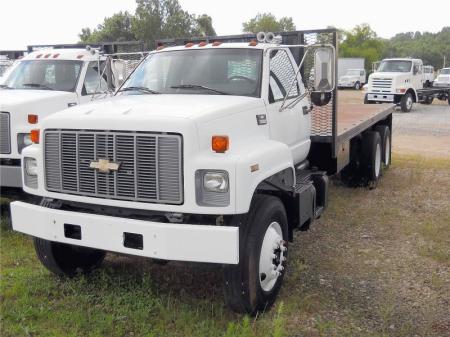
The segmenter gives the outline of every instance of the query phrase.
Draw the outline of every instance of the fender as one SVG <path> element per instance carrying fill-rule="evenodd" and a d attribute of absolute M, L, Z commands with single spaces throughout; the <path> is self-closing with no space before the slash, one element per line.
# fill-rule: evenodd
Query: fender
<path fill-rule="evenodd" d="M 293 187 L 295 184 L 295 171 L 292 159 L 292 155 L 288 146 L 277 141 L 266 139 L 268 140 L 260 140 L 257 144 L 253 143 L 245 148 L 241 148 L 241 154 L 236 161 L 236 182 L 235 186 L 236 214 L 248 213 L 255 190 L 259 184 L 268 178 L 276 174 L 285 170 L 293 177 L 289 179 Z"/>

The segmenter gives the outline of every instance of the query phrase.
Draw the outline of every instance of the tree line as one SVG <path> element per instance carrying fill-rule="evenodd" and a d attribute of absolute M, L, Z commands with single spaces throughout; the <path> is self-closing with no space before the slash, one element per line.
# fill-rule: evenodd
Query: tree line
<path fill-rule="evenodd" d="M 82 43 L 114 42 L 127 41 L 143 41 L 147 49 L 154 49 L 154 40 L 166 38 L 177 38 L 199 36 L 216 36 L 216 32 L 213 26 L 212 18 L 207 14 L 197 15 L 191 14 L 183 9 L 177 0 L 136 0 L 137 6 L 134 14 L 127 12 L 120 12 L 108 17 L 94 29 L 84 27 L 79 35 Z M 450 64 L 450 27 L 444 27 L 439 33 L 419 32 L 400 33 L 389 39 L 380 38 L 368 24 L 361 24 L 350 30 L 340 30 L 340 36 L 339 57 L 361 57 L 365 59 L 366 69 L 370 71 L 373 63 L 387 57 L 406 57 L 421 58 L 425 64 L 433 65 L 437 69 Z M 284 17 L 277 19 L 272 13 L 260 13 L 242 24 L 242 31 L 256 33 L 260 31 L 271 32 L 291 31 L 296 29 L 292 17 Z"/>

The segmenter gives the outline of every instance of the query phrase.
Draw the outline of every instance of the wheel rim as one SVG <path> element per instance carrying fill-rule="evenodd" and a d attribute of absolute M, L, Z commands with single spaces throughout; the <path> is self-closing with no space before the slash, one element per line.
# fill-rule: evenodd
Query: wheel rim
<path fill-rule="evenodd" d="M 412 108 L 413 100 L 412 102 L 412 97 L 410 96 L 408 96 L 407 101 L 407 106 L 408 110 Z"/>
<path fill-rule="evenodd" d="M 381 149 L 380 144 L 377 144 L 376 148 L 375 159 L 375 177 L 378 178 L 380 172 L 381 166 Z"/>
<path fill-rule="evenodd" d="M 356 90 L 359 90 L 360 88 L 360 87 L 359 83 L 356 83 Z"/>
<path fill-rule="evenodd" d="M 287 248 L 283 239 L 282 230 L 280 224 L 277 222 L 272 222 L 268 227 L 265 234 L 261 248 L 259 263 L 259 278 L 261 287 L 264 291 L 268 292 L 272 290 L 284 269 L 283 263 L 286 261 L 286 254 Z"/>
<path fill-rule="evenodd" d="M 390 141 L 389 137 L 386 138 L 385 149 L 385 164 L 387 167 L 390 163 Z"/>

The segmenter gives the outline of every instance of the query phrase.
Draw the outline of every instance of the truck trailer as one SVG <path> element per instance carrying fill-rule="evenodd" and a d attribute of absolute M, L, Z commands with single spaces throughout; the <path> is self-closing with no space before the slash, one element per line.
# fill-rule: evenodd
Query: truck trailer
<path fill-rule="evenodd" d="M 307 230 L 326 209 L 328 202 L 329 176 L 340 173 L 346 182 L 374 187 L 391 161 L 391 137 L 393 105 L 368 105 L 339 102 L 337 83 L 338 65 L 337 60 L 338 32 L 334 29 L 274 33 L 266 33 L 157 41 L 158 48 L 146 57 L 111 99 L 91 103 L 54 114 L 41 121 L 39 129 L 33 130 L 33 144 L 22 151 L 24 191 L 42 198 L 40 205 L 16 201 L 11 204 L 13 229 L 33 237 L 37 255 L 43 265 L 55 274 L 72 276 L 99 266 L 108 251 L 146 257 L 161 261 L 170 260 L 218 264 L 222 266 L 225 304 L 236 312 L 254 314 L 268 309 L 275 301 L 287 270 L 290 249 L 300 249 L 292 243 L 295 230 Z M 313 82 L 309 74 L 312 68 L 315 72 Z"/>

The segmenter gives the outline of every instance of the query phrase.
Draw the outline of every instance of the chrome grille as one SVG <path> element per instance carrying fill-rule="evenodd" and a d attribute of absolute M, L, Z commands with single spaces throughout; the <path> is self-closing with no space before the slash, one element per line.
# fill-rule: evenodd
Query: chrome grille
<path fill-rule="evenodd" d="M 374 92 L 390 92 L 392 85 L 392 79 L 374 78 L 372 80 L 372 88 Z"/>
<path fill-rule="evenodd" d="M 148 202 L 178 204 L 183 203 L 182 178 L 182 137 L 178 135 L 100 131 L 56 130 L 46 130 L 44 134 L 45 176 L 47 190 L 56 192 L 115 199 Z M 102 173 L 90 167 L 90 163 L 101 159 L 107 159 L 111 162 L 120 163 L 119 171 L 107 173 Z"/>
<path fill-rule="evenodd" d="M 0 153 L 3 154 L 8 154 L 11 152 L 10 135 L 10 117 L 9 113 L 5 112 L 0 112 Z"/>

